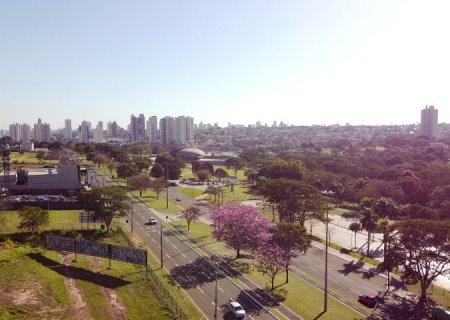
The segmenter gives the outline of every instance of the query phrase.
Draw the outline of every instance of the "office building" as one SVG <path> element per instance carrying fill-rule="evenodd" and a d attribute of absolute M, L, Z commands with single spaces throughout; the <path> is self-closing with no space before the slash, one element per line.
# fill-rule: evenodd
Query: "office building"
<path fill-rule="evenodd" d="M 192 117 L 187 116 L 186 119 L 186 142 L 190 144 L 193 144 L 194 142 L 194 131 L 195 127 L 194 122 L 194 118 Z"/>
<path fill-rule="evenodd" d="M 116 122 L 117 121 L 112 121 L 114 122 L 108 122 L 107 125 L 107 134 L 109 138 L 114 138 L 118 137 L 118 126 Z"/>
<path fill-rule="evenodd" d="M 160 125 L 159 123 L 160 131 L 160 138 L 161 144 L 166 144 L 175 143 L 176 141 L 176 126 L 175 119 L 172 117 L 167 116 L 161 119 L 160 120 Z"/>
<path fill-rule="evenodd" d="M 82 121 L 80 128 L 80 132 L 79 139 L 80 142 L 85 142 L 85 143 L 89 142 L 89 141 L 90 123 L 86 121 Z"/>
<path fill-rule="evenodd" d="M 65 119 L 64 137 L 65 139 L 70 140 L 72 139 L 72 128 L 71 119 Z"/>
<path fill-rule="evenodd" d="M 141 114 L 137 117 L 131 114 L 130 121 L 130 125 L 129 129 L 130 133 L 130 141 L 133 142 L 144 142 L 145 140 L 146 135 L 145 124 L 145 118 L 144 114 Z"/>
<path fill-rule="evenodd" d="M 435 106 L 426 106 L 426 108 L 421 110 L 421 117 L 420 134 L 429 138 L 436 138 L 439 136 L 438 127 L 438 110 L 433 107 Z"/>
<path fill-rule="evenodd" d="M 94 137 L 94 142 L 97 143 L 103 143 L 104 141 L 103 124 L 103 122 L 101 121 L 99 121 L 96 127 L 93 131 Z"/>
<path fill-rule="evenodd" d="M 176 142 L 179 144 L 186 144 L 186 120 L 185 116 L 179 116 L 175 118 L 176 126 Z"/>
<path fill-rule="evenodd" d="M 148 141 L 152 144 L 156 144 L 158 141 L 158 127 L 157 118 L 156 116 L 152 116 L 148 118 L 147 125 L 147 137 Z"/>

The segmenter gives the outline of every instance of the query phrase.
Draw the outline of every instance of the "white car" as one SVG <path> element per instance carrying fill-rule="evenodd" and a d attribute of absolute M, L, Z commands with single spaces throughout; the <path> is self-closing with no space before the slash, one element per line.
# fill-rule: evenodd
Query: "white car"
<path fill-rule="evenodd" d="M 245 310 L 243 308 L 238 302 L 233 300 L 230 297 L 228 304 L 228 308 L 230 311 L 236 318 L 241 319 L 245 318 L 246 314 Z"/>
<path fill-rule="evenodd" d="M 150 217 L 148 221 L 149 226 L 150 225 L 154 225 L 158 223 L 157 222 L 156 218 L 152 217 Z"/>

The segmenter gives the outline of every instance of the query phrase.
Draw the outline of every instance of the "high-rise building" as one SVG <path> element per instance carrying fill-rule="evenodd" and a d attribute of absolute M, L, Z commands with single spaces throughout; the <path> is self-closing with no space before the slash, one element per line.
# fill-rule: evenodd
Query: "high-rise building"
<path fill-rule="evenodd" d="M 420 134 L 427 137 L 431 138 L 435 138 L 439 136 L 438 127 L 438 110 L 433 107 L 435 106 L 426 106 L 426 108 L 421 110 L 421 119 Z"/>
<path fill-rule="evenodd" d="M 20 142 L 23 144 L 27 144 L 31 142 L 31 126 L 27 124 L 23 123 L 21 129 L 21 137 Z"/>
<path fill-rule="evenodd" d="M 118 137 L 118 126 L 116 122 L 117 121 L 112 121 L 114 122 L 108 122 L 107 125 L 107 134 L 109 138 L 114 138 Z"/>
<path fill-rule="evenodd" d="M 176 126 L 176 142 L 180 144 L 186 144 L 186 117 L 184 116 L 179 116 L 175 118 Z"/>
<path fill-rule="evenodd" d="M 85 142 L 85 143 L 89 142 L 89 141 L 90 123 L 86 121 L 82 121 L 80 128 L 80 133 L 79 138 L 80 142 Z"/>
<path fill-rule="evenodd" d="M 97 143 L 103 143 L 104 141 L 103 126 L 103 122 L 101 121 L 99 121 L 95 129 L 94 131 L 93 129 L 94 137 L 94 142 Z"/>
<path fill-rule="evenodd" d="M 176 140 L 176 128 L 175 119 L 172 117 L 167 116 L 161 119 L 160 120 L 160 125 L 159 123 L 160 131 L 160 140 L 162 144 L 167 144 L 174 143 Z"/>
<path fill-rule="evenodd" d="M 194 127 L 195 129 L 194 122 L 194 118 L 192 117 L 187 116 L 186 119 L 186 141 L 191 144 L 195 143 L 194 142 Z"/>
<path fill-rule="evenodd" d="M 148 141 L 152 144 L 156 144 L 158 141 L 158 127 L 157 118 L 156 116 L 152 116 L 148 118 L 147 125 L 147 137 Z"/>
<path fill-rule="evenodd" d="M 140 114 L 138 118 L 132 114 L 130 118 L 130 130 L 131 142 L 144 142 L 145 140 L 146 135 L 145 128 L 145 118 L 144 114 Z"/>
<path fill-rule="evenodd" d="M 50 140 L 51 134 L 50 125 L 47 123 L 42 123 L 42 119 L 38 119 L 38 123 L 34 125 L 34 140 L 40 142 L 49 142 Z"/>
<path fill-rule="evenodd" d="M 71 119 L 65 119 L 64 137 L 65 139 L 70 140 L 72 139 L 72 130 Z"/>
<path fill-rule="evenodd" d="M 13 142 L 20 142 L 21 138 L 21 129 L 22 125 L 18 123 L 14 123 L 14 124 L 9 125 L 9 134 Z"/>

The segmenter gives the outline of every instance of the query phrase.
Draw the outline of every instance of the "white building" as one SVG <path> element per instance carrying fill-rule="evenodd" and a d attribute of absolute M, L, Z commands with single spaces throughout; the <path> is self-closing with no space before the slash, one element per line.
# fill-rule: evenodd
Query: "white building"
<path fill-rule="evenodd" d="M 72 128 L 71 119 L 65 119 L 64 137 L 65 139 L 70 140 L 72 139 Z"/>
<path fill-rule="evenodd" d="M 80 142 L 85 142 L 85 143 L 89 142 L 89 141 L 90 123 L 86 121 L 82 121 L 80 128 L 80 134 L 79 138 Z"/>
<path fill-rule="evenodd" d="M 148 141 L 152 144 L 156 144 L 158 141 L 158 128 L 157 117 L 155 116 L 151 116 L 150 118 L 149 116 L 147 123 L 146 122 L 147 128 L 146 133 L 147 131 L 147 137 Z"/>
<path fill-rule="evenodd" d="M 97 143 L 103 143 L 104 141 L 103 123 L 102 121 L 99 121 L 96 127 L 93 131 L 94 137 L 94 142 Z"/>

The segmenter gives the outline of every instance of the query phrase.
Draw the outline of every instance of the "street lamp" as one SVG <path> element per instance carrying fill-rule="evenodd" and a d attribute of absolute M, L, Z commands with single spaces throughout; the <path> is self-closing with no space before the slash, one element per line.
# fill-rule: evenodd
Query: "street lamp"
<path fill-rule="evenodd" d="M 324 285 L 324 303 L 323 312 L 327 312 L 328 292 L 328 251 L 329 239 L 328 226 L 329 220 L 328 216 L 329 210 L 328 204 L 328 200 L 327 198 L 326 205 L 326 219 L 325 223 L 326 229 L 325 258 L 325 264 Z M 321 193 L 328 197 L 334 195 L 334 192 L 330 190 L 325 190 Z"/>
<path fill-rule="evenodd" d="M 166 163 L 166 207 L 168 210 L 169 206 L 169 184 L 168 179 L 169 175 L 168 170 L 168 163 Z"/>

